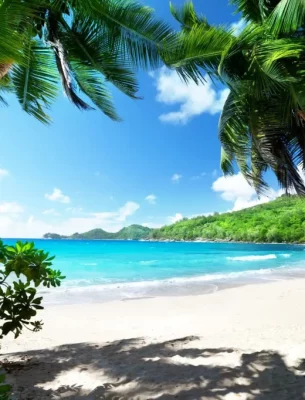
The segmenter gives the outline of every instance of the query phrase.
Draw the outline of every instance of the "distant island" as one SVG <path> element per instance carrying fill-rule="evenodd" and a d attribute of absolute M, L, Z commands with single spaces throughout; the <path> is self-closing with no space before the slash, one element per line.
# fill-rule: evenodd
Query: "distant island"
<path fill-rule="evenodd" d="M 271 242 L 286 243 L 305 243 L 305 199 L 295 196 L 283 196 L 273 201 L 239 211 L 220 214 L 216 213 L 210 216 L 201 216 L 190 219 L 186 218 L 174 224 L 163 227 L 159 229 L 152 229 L 139 225 L 132 225 L 123 229 L 116 233 L 110 233 L 100 229 L 96 229 L 83 233 L 75 233 L 70 236 L 64 236 L 53 233 L 46 233 L 43 238 L 52 239 L 82 239 L 141 240 L 172 241 L 200 241 L 222 241 L 273 243 Z"/>
<path fill-rule="evenodd" d="M 42 236 L 46 239 L 53 239 L 57 240 L 62 239 L 72 239 L 79 240 L 83 239 L 90 240 L 136 240 L 147 239 L 151 237 L 152 229 L 139 225 L 134 224 L 124 228 L 119 231 L 115 233 L 107 232 L 102 229 L 94 229 L 87 232 L 81 233 L 75 233 L 70 236 L 66 236 L 55 233 L 47 233 Z"/>

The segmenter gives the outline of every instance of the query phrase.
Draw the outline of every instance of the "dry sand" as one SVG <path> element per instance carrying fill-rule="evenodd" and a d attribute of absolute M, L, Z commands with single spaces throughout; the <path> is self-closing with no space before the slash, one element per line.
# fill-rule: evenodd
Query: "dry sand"
<path fill-rule="evenodd" d="M 100 304 L 73 305 L 50 307 L 40 314 L 45 323 L 43 331 L 35 334 L 26 332 L 19 339 L 5 338 L 2 347 L 2 359 L 7 359 L 5 365 L 8 372 L 8 380 L 14 384 L 16 399 L 117 399 L 147 399 L 262 400 L 266 399 L 283 400 L 305 399 L 305 278 L 271 283 L 233 288 L 202 296 L 172 297 L 112 302 Z"/>

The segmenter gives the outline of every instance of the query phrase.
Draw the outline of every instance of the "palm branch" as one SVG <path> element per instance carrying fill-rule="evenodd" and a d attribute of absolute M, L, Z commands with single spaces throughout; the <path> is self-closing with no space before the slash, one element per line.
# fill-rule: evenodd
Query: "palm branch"
<path fill-rule="evenodd" d="M 305 2 L 301 0 L 233 0 L 232 2 L 248 23 L 246 27 L 238 37 L 234 37 L 233 32 L 228 28 L 212 26 L 201 16 L 197 16 L 190 2 L 180 10 L 172 7 L 172 13 L 181 24 L 182 28 L 172 49 L 165 54 L 164 61 L 169 67 L 176 69 L 185 81 L 193 80 L 198 83 L 200 77 L 207 73 L 230 89 L 230 94 L 224 106 L 219 125 L 219 137 L 222 145 L 221 158 L 221 166 L 224 174 L 233 174 L 237 166 L 246 179 L 261 193 L 266 190 L 267 184 L 264 179 L 265 172 L 270 169 L 274 172 L 280 185 L 288 192 L 295 192 L 305 195 L 305 186 L 300 172 L 305 169 L 305 44 L 304 40 L 305 14 Z"/>
<path fill-rule="evenodd" d="M 61 81 L 65 93 L 69 100 L 80 109 L 89 110 L 96 107 L 113 120 L 120 120 L 115 110 L 111 97 L 109 83 L 131 98 L 137 98 L 138 85 L 136 78 L 137 68 L 154 68 L 161 64 L 161 52 L 172 35 L 171 29 L 163 22 L 156 19 L 152 9 L 141 5 L 135 1 L 115 0 L 30 0 L 26 3 L 22 0 L 0 0 L 0 35 L 2 39 L 0 45 L 0 78 L 9 73 L 12 79 L 13 88 L 23 109 L 46 124 L 50 121 L 47 111 L 56 96 L 58 82 Z"/>

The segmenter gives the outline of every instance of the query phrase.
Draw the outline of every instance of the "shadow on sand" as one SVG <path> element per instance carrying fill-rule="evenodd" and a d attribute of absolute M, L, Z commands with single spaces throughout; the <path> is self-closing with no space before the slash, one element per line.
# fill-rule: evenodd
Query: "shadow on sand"
<path fill-rule="evenodd" d="M 199 338 L 189 337 L 171 341 L 149 344 L 142 338 L 124 340 L 100 345 L 85 343 L 60 346 L 50 350 L 33 351 L 8 355 L 4 364 L 8 379 L 14 386 L 15 399 L 39 400 L 46 399 L 84 400 L 103 399 L 151 399 L 168 400 L 173 399 L 230 400 L 272 400 L 296 400 L 305 399 L 305 375 L 304 362 L 292 368 L 288 368 L 282 356 L 276 352 L 263 351 L 251 353 L 244 353 L 238 349 L 222 348 L 199 348 Z"/>

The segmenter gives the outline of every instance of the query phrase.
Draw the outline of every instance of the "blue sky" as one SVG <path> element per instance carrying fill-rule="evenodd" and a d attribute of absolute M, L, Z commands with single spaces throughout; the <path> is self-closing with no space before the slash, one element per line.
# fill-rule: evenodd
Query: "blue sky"
<path fill-rule="evenodd" d="M 141 101 L 133 101 L 116 92 L 115 97 L 117 108 L 125 122 L 114 123 L 97 111 L 80 112 L 62 95 L 52 109 L 53 125 L 46 127 L 22 112 L 15 99 L 9 99 L 10 107 L 1 109 L 0 189 L 0 237 L 39 237 L 48 230 L 67 234 L 99 227 L 113 231 L 132 223 L 146 224 L 155 227 L 169 223 L 182 217 L 241 208 L 257 203 L 254 192 L 239 175 L 226 180 L 221 175 L 219 168 L 220 145 L 217 136 L 217 127 L 220 109 L 227 94 L 226 88 L 215 88 L 210 82 L 203 87 L 185 86 L 174 73 L 162 69 L 149 75 L 145 72 L 139 72 Z M 230 25 L 239 22 L 239 17 L 233 14 L 234 8 L 227 6 L 227 0 L 195 0 L 194 5 L 213 23 Z M 159 0 L 146 0 L 145 3 L 155 8 L 158 16 L 172 22 L 167 1 Z M 271 199 L 278 193 L 271 190 Z M 176 1 L 178 5 L 184 2 Z"/>

